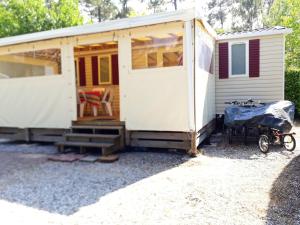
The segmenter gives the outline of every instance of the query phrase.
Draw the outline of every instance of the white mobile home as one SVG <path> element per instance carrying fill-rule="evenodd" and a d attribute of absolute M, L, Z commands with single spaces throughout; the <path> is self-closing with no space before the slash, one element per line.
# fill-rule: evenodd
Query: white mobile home
<path fill-rule="evenodd" d="M 194 9 L 183 11 L 126 19 L 23 35 L 0 39 L 0 97 L 1 101 L 0 118 L 0 137 L 33 141 L 59 141 L 58 146 L 102 147 L 106 153 L 126 146 L 161 147 L 185 149 L 191 153 L 195 153 L 198 143 L 202 141 L 213 128 L 216 114 L 222 113 L 224 100 L 244 95 L 245 86 L 272 87 L 267 81 L 276 77 L 276 88 L 271 89 L 281 92 L 276 98 L 283 99 L 284 36 L 288 29 L 271 30 L 273 33 L 264 34 L 261 44 L 260 59 L 255 58 L 250 61 L 253 65 L 260 64 L 261 76 L 250 77 L 247 52 L 258 52 L 248 44 L 235 46 L 227 43 L 232 40 L 245 42 L 258 37 L 247 34 L 236 34 L 218 37 L 208 24 L 199 17 Z M 236 65 L 235 54 L 244 53 L 245 60 L 239 63 L 245 65 L 245 76 L 235 76 L 235 72 L 243 71 L 243 66 Z M 280 56 L 272 55 L 272 37 L 280 45 L 273 50 L 280 52 Z M 269 78 L 268 65 L 278 73 Z M 234 57 L 228 57 L 233 51 Z M 257 98 L 262 93 L 258 91 Z"/>

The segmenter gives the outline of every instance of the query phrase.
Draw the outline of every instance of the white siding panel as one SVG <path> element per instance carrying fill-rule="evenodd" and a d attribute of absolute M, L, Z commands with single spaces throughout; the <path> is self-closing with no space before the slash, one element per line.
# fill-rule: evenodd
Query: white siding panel
<path fill-rule="evenodd" d="M 284 64 L 284 35 L 275 35 L 277 36 L 262 37 L 258 37 L 260 40 L 260 75 L 258 78 L 240 77 L 230 77 L 227 79 L 219 79 L 218 45 L 216 48 L 215 66 L 216 76 L 216 114 L 223 114 L 225 106 L 224 102 L 236 100 L 246 100 L 250 98 L 264 102 L 280 100 L 284 99 L 284 76 L 283 72 Z"/>

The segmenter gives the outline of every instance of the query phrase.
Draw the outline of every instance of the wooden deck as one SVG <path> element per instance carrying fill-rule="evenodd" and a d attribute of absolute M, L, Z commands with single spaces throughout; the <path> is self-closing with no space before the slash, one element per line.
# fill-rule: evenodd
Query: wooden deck
<path fill-rule="evenodd" d="M 171 149 L 178 149 L 183 150 L 191 155 L 195 155 L 198 152 L 197 147 L 201 142 L 211 134 L 215 126 L 215 120 L 213 120 L 203 128 L 197 132 L 178 132 L 152 131 L 126 130 L 125 122 L 116 120 L 104 120 L 97 118 L 88 119 L 73 121 L 70 129 L 52 129 L 30 128 L 20 129 L 22 128 L 16 128 L 0 127 L 0 138 L 1 138 L 31 142 L 55 142 L 62 152 L 66 147 L 77 147 L 82 151 L 86 148 L 92 147 L 101 150 L 102 154 L 106 155 L 112 152 L 120 150 L 127 146 L 132 147 L 144 147 L 160 149 L 160 148 Z"/>

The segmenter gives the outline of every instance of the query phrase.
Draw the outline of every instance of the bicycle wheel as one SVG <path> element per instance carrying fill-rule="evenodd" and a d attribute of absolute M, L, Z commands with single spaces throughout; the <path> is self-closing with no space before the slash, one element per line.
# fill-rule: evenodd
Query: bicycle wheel
<path fill-rule="evenodd" d="M 269 139 L 267 135 L 260 135 L 258 145 L 259 143 L 259 148 L 261 152 L 266 153 L 269 151 Z"/>
<path fill-rule="evenodd" d="M 284 146 L 286 150 L 291 151 L 293 151 L 296 147 L 296 142 L 294 137 L 292 136 L 294 135 L 288 134 L 286 135 L 284 135 L 283 140 L 283 146 Z"/>
<path fill-rule="evenodd" d="M 232 128 L 227 128 L 226 132 L 227 134 L 228 144 L 232 144 L 232 132 L 233 132 Z"/>

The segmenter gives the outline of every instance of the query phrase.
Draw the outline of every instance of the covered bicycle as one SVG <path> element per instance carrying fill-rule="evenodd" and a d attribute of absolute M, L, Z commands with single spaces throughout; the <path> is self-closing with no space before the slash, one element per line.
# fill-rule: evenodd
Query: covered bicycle
<path fill-rule="evenodd" d="M 289 101 L 279 101 L 271 103 L 256 103 L 250 99 L 249 101 L 243 102 L 234 101 L 226 104 L 231 104 L 225 108 L 224 119 L 224 123 L 226 127 L 226 132 L 230 143 L 232 141 L 232 137 L 238 133 L 241 134 L 246 142 L 249 130 L 256 130 L 258 138 L 258 144 L 261 151 L 265 153 L 269 151 L 269 145 L 280 145 L 291 151 L 295 150 L 296 144 L 295 138 L 293 137 L 294 133 L 290 133 L 293 125 L 295 107 L 293 103 Z"/>

